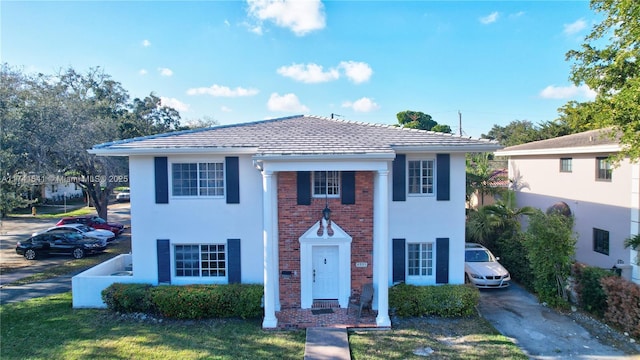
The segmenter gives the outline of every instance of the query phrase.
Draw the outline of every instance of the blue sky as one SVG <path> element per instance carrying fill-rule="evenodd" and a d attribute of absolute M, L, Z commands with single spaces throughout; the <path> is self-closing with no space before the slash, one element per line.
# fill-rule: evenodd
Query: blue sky
<path fill-rule="evenodd" d="M 143 97 L 153 92 L 180 112 L 184 123 L 207 116 L 224 125 L 299 114 L 326 116 L 335 113 L 347 120 L 392 124 L 397 123 L 396 113 L 406 110 L 421 111 L 431 115 L 438 123 L 450 125 L 457 133 L 460 110 L 464 135 L 476 137 L 488 132 L 494 124 L 503 126 L 514 120 L 527 120 L 537 123 L 557 119 L 557 109 L 570 100 L 586 101 L 594 96 L 587 87 L 574 87 L 569 80 L 571 64 L 565 60 L 565 52 L 580 47 L 585 36 L 599 19 L 586 1 L 268 1 L 131 1 L 127 2 L 71 1 L 3 1 L 0 5 L 1 27 L 0 60 L 25 71 L 53 74 L 69 66 L 82 73 L 97 66 L 122 84 L 132 97 Z"/>

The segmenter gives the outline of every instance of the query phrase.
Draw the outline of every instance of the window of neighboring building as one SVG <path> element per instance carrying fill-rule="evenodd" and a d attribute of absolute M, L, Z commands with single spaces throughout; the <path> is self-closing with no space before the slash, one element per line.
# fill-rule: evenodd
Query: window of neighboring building
<path fill-rule="evenodd" d="M 561 158 L 560 161 L 560 172 L 572 172 L 572 158 Z"/>
<path fill-rule="evenodd" d="M 408 276 L 432 276 L 434 264 L 433 261 L 433 243 L 408 243 Z"/>
<path fill-rule="evenodd" d="M 221 161 L 220 163 L 176 163 L 172 164 L 172 192 L 173 196 L 224 196 L 224 165 Z"/>
<path fill-rule="evenodd" d="M 594 251 L 602 254 L 609 255 L 609 232 L 605 230 L 594 228 L 593 231 L 593 249 Z"/>
<path fill-rule="evenodd" d="M 200 245 L 175 245 L 175 266 L 176 276 L 181 277 L 226 277 L 226 258 L 225 245 L 221 244 L 202 244 Z"/>
<path fill-rule="evenodd" d="M 313 196 L 317 196 L 340 197 L 340 171 L 313 171 Z"/>
<path fill-rule="evenodd" d="M 603 181 L 611 181 L 612 177 L 612 170 L 611 165 L 607 157 L 597 157 L 596 160 L 596 179 Z"/>
<path fill-rule="evenodd" d="M 408 190 L 409 194 L 434 194 L 434 160 L 412 160 L 408 162 Z"/>

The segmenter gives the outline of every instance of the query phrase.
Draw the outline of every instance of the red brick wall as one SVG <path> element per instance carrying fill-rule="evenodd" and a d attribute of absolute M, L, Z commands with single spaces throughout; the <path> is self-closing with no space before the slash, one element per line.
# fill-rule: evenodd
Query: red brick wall
<path fill-rule="evenodd" d="M 312 198 L 311 205 L 297 205 L 297 183 L 296 172 L 279 172 L 278 177 L 278 187 L 279 269 L 278 273 L 280 289 L 280 302 L 283 309 L 300 307 L 300 247 L 299 238 L 313 225 L 321 219 L 326 200 L 318 198 Z M 363 283 L 372 282 L 373 272 L 373 172 L 356 172 L 355 181 L 355 205 L 343 205 L 339 198 L 327 200 L 331 212 L 331 219 L 352 237 L 351 250 L 351 283 L 352 293 L 359 293 Z M 289 271 L 298 275 L 285 280 L 281 275 L 281 271 Z M 369 265 L 365 268 L 356 268 L 355 262 L 365 262 Z"/>

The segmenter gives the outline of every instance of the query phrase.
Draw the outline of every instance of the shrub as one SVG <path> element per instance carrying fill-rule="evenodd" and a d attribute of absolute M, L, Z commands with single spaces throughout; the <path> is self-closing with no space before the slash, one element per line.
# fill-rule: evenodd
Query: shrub
<path fill-rule="evenodd" d="M 511 234 L 506 234 L 498 239 L 496 243 L 496 250 L 491 252 L 500 257 L 500 262 L 509 272 L 513 280 L 529 290 L 533 290 L 533 274 L 531 270 L 531 265 L 527 255 L 527 250 L 523 243 L 524 239 L 524 235 L 520 232 L 512 236 L 505 236 Z"/>
<path fill-rule="evenodd" d="M 150 297 L 149 289 L 152 287 L 148 284 L 130 284 L 114 283 L 102 291 L 101 295 L 103 300 L 109 309 L 119 312 L 128 313 L 135 312 L 150 313 L 154 313 L 154 307 Z"/>
<path fill-rule="evenodd" d="M 586 311 L 602 318 L 607 308 L 607 297 L 600 282 L 602 278 L 614 276 L 611 271 L 595 267 L 587 266 L 576 264 L 573 267 L 575 277 L 577 284 L 576 290 L 578 294 L 580 307 Z"/>
<path fill-rule="evenodd" d="M 403 317 L 408 317 L 434 315 L 445 317 L 468 316 L 475 314 L 480 295 L 478 289 L 469 285 L 416 286 L 404 284 L 394 285 L 389 291 L 389 305 L 390 309 L 394 309 L 396 315 Z"/>
<path fill-rule="evenodd" d="M 180 319 L 194 319 L 230 317 L 251 318 L 262 316 L 261 300 L 263 293 L 263 286 L 253 284 L 205 285 L 173 286 L 159 286 L 155 287 L 145 284 L 121 284 L 115 283 L 104 290 L 102 294 L 103 300 L 111 310 L 122 312 L 133 312 L 158 313 L 164 317 Z"/>
<path fill-rule="evenodd" d="M 533 282 L 534 289 L 540 300 L 552 306 L 562 306 L 567 304 L 565 290 L 565 283 L 570 273 L 572 259 L 575 249 L 575 235 L 573 231 L 573 218 L 556 213 L 545 214 L 538 210 L 530 218 L 530 222 L 525 237 L 524 244 L 527 250 L 527 254 L 534 277 Z"/>
<path fill-rule="evenodd" d="M 632 336 L 636 338 L 640 338 L 640 286 L 625 279 L 618 277 L 605 277 L 599 280 L 606 295 L 607 307 L 605 314 L 605 321 L 627 332 Z"/>

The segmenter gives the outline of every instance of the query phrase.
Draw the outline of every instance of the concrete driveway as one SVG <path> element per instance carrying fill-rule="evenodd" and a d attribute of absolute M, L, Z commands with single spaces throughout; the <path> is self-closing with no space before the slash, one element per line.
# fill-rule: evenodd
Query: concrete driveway
<path fill-rule="evenodd" d="M 494 325 L 494 327 L 504 335 L 513 339 L 516 344 L 532 359 L 638 359 L 640 356 L 633 356 L 627 355 L 636 351 L 640 355 L 640 348 L 636 345 L 629 343 L 627 348 L 623 351 L 610 345 L 601 343 L 598 338 L 583 327 L 570 317 L 540 304 L 535 297 L 516 284 L 512 284 L 509 288 L 482 290 L 479 308 L 480 314 Z"/>

